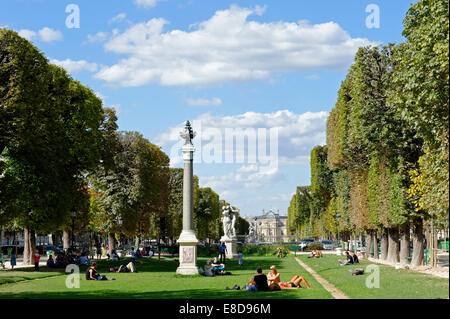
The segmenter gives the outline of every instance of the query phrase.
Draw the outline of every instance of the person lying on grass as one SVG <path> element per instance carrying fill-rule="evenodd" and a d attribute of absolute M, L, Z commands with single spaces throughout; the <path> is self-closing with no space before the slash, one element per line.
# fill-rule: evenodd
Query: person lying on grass
<path fill-rule="evenodd" d="M 303 284 L 309 289 L 312 287 L 307 283 L 306 279 L 302 276 L 295 275 L 289 282 L 280 282 L 279 285 L 281 289 L 289 289 L 302 288 L 301 283 L 305 283 Z"/>
<path fill-rule="evenodd" d="M 132 261 L 125 265 L 123 264 L 117 267 L 112 267 L 110 268 L 110 272 L 125 273 L 130 272 L 135 273 L 137 272 L 135 266 L 135 265 Z"/>

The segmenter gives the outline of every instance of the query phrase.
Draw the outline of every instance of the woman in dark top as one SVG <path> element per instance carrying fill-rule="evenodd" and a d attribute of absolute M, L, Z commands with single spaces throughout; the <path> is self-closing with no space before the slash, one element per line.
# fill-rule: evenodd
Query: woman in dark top
<path fill-rule="evenodd" d="M 86 280 L 99 280 L 100 275 L 96 269 L 97 264 L 95 263 L 97 262 L 93 262 L 91 266 L 90 266 L 86 272 Z"/>

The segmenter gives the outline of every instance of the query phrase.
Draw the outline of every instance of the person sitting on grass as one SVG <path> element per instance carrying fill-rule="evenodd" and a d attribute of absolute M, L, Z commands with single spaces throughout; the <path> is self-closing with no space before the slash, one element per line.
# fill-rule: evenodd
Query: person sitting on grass
<path fill-rule="evenodd" d="M 353 264 L 353 258 L 349 253 L 347 250 L 345 253 L 346 257 L 346 261 L 344 263 L 342 260 L 338 260 L 338 261 L 340 265 L 340 266 L 351 265 Z"/>
<path fill-rule="evenodd" d="M 204 268 L 205 269 L 199 268 L 199 270 L 200 274 L 204 276 L 210 277 L 214 276 L 213 272 L 213 268 L 210 260 L 208 260 L 205 265 Z"/>
<path fill-rule="evenodd" d="M 214 274 L 217 275 L 218 275 L 224 272 L 225 265 L 223 263 L 219 263 L 218 259 L 219 258 L 215 257 L 212 264 L 211 264 L 213 271 Z"/>
<path fill-rule="evenodd" d="M 267 291 L 268 289 L 267 276 L 262 273 L 262 267 L 260 266 L 256 268 L 257 274 L 258 275 L 253 276 L 250 280 L 246 287 L 246 290 L 258 292 L 259 291 Z"/>
<path fill-rule="evenodd" d="M 93 262 L 91 266 L 87 269 L 86 274 L 86 280 L 107 280 L 106 276 L 100 274 L 97 270 L 97 263 L 95 262 Z"/>
<path fill-rule="evenodd" d="M 306 279 L 302 276 L 295 275 L 289 282 L 280 282 L 279 285 L 281 289 L 287 289 L 302 288 L 301 283 L 305 283 L 303 284 L 309 289 L 311 289 L 311 286 L 307 283 Z"/>
<path fill-rule="evenodd" d="M 111 260 L 119 260 L 119 258 L 115 250 L 114 249 L 111 253 Z"/>
<path fill-rule="evenodd" d="M 278 272 L 275 265 L 273 265 L 270 267 L 270 271 L 267 276 L 269 282 L 269 286 L 270 285 L 274 283 L 279 284 L 280 282 L 280 273 L 278 273 Z"/>
<path fill-rule="evenodd" d="M 49 257 L 47 261 L 47 267 L 52 268 L 56 268 L 56 265 L 52 255 L 49 255 Z"/>
<path fill-rule="evenodd" d="M 354 265 L 355 263 L 359 263 L 359 259 L 356 253 L 352 251 L 351 250 L 350 254 L 353 260 Z"/>

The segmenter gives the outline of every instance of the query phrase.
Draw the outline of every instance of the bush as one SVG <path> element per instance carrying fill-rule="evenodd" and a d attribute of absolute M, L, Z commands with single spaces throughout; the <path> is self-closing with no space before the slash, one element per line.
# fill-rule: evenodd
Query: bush
<path fill-rule="evenodd" d="M 323 244 L 319 242 L 315 242 L 315 243 L 308 244 L 307 249 L 308 250 L 315 250 L 315 249 L 319 250 L 323 250 Z"/>
<path fill-rule="evenodd" d="M 251 245 L 245 244 L 247 245 L 243 245 L 242 250 L 243 255 L 248 256 L 277 256 L 279 247 L 280 248 L 282 248 L 282 255 L 285 256 L 289 253 L 289 249 L 290 245 L 283 244 L 277 245 Z"/>

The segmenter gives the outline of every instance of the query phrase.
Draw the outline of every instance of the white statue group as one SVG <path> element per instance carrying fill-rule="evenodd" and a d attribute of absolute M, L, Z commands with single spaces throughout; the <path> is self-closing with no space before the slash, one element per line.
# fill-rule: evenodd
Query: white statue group
<path fill-rule="evenodd" d="M 222 218 L 224 233 L 224 237 L 227 238 L 232 239 L 236 237 L 235 227 L 236 219 L 236 211 L 229 205 L 222 207 L 222 212 L 223 216 Z"/>

